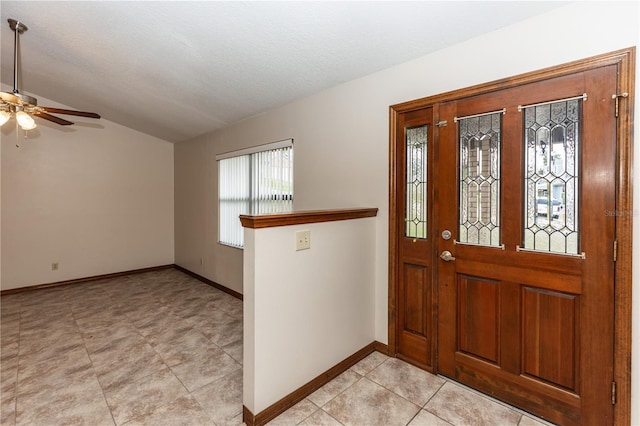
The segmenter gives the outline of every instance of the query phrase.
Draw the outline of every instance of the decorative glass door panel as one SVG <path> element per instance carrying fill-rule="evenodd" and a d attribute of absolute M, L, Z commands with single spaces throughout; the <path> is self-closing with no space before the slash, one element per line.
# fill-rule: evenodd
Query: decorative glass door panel
<path fill-rule="evenodd" d="M 500 156 L 501 134 L 501 116 L 503 111 L 453 119 L 459 124 L 460 173 L 459 180 L 460 193 L 459 198 L 459 235 L 458 242 L 462 243 L 489 246 L 500 246 Z"/>
<path fill-rule="evenodd" d="M 413 238 L 427 238 L 427 197 L 428 193 L 427 188 L 427 160 L 428 126 L 424 125 L 406 129 L 406 200 L 405 221 L 406 225 L 405 236 Z"/>
<path fill-rule="evenodd" d="M 585 96 L 543 103 L 519 108 L 524 114 L 525 177 L 524 220 L 524 249 L 553 253 L 577 255 L 579 250 L 579 171 L 580 132 L 582 103 Z"/>

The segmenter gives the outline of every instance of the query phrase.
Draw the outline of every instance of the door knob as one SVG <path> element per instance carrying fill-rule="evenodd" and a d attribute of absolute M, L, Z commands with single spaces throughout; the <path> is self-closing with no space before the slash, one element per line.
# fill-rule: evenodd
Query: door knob
<path fill-rule="evenodd" d="M 455 258 L 456 257 L 452 256 L 451 252 L 447 251 L 443 251 L 440 256 L 441 259 L 448 262 L 451 261 L 455 260 Z"/>

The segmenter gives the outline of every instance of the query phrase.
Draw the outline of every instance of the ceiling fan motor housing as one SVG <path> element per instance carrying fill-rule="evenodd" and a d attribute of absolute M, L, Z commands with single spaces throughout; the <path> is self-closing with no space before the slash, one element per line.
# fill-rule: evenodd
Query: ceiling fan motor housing
<path fill-rule="evenodd" d="M 28 27 L 24 24 L 14 19 L 9 18 L 8 20 L 10 28 L 13 30 L 11 31 L 16 31 L 20 34 L 21 34 L 28 30 Z"/>

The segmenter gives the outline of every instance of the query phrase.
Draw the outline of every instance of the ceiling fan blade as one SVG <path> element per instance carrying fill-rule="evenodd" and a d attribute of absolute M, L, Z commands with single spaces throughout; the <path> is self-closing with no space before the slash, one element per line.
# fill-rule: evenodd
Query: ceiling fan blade
<path fill-rule="evenodd" d="M 91 112 L 78 111 L 49 107 L 40 107 L 45 111 L 50 113 L 63 114 L 79 116 L 98 119 L 101 118 L 98 114 Z"/>
<path fill-rule="evenodd" d="M 42 118 L 60 125 L 70 125 L 74 124 L 73 122 L 51 115 L 45 112 L 37 112 L 39 113 L 34 113 L 35 116 Z"/>

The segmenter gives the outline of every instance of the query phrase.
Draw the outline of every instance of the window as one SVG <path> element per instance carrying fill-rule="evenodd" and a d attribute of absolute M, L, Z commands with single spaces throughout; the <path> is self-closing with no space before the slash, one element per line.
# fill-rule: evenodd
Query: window
<path fill-rule="evenodd" d="M 428 193 L 427 170 L 427 159 L 428 125 L 405 128 L 406 148 L 406 185 L 405 236 L 412 238 L 427 238 L 427 197 Z"/>
<path fill-rule="evenodd" d="M 292 211 L 293 193 L 293 140 L 288 140 L 223 154 L 217 156 L 219 175 L 219 242 L 223 244 L 238 247 L 244 247 L 243 230 L 238 217 L 242 214 L 249 214 L 253 215 L 284 212 Z"/>
<path fill-rule="evenodd" d="M 582 103 L 587 97 L 583 96 L 521 107 L 524 111 L 524 133 L 526 175 L 525 186 L 526 197 L 524 201 L 524 248 L 531 250 L 575 255 L 579 254 L 579 210 L 580 164 Z"/>
<path fill-rule="evenodd" d="M 459 172 L 459 243 L 496 247 L 500 247 L 500 168 L 501 140 L 502 123 L 501 118 L 505 110 L 492 112 L 453 119 L 459 123 L 459 157 L 460 161 Z"/>

